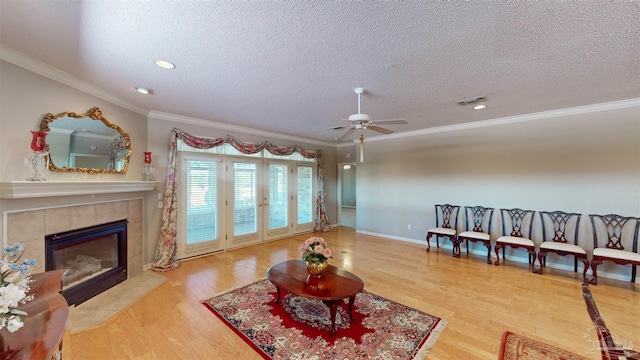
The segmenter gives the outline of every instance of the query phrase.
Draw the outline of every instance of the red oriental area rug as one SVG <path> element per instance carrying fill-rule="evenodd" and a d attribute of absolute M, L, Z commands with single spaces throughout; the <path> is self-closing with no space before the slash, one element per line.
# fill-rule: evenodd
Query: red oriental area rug
<path fill-rule="evenodd" d="M 287 294 L 281 300 L 281 304 L 275 304 L 276 287 L 267 280 L 263 280 L 201 302 L 231 328 L 246 342 L 250 345 L 265 359 L 408 359 L 423 360 L 446 325 L 445 320 L 364 291 L 356 296 L 353 310 L 354 322 L 350 321 L 346 310 L 347 306 L 339 306 L 336 318 L 336 337 L 330 335 L 330 316 L 328 307 L 320 301 Z"/>
<path fill-rule="evenodd" d="M 505 331 L 502 337 L 500 353 L 498 359 L 501 360 L 587 360 L 587 358 L 572 353 L 554 346 L 513 333 L 509 331 Z"/>

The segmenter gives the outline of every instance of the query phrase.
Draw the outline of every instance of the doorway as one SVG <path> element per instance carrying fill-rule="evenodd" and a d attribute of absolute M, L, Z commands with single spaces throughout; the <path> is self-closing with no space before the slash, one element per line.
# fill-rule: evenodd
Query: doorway
<path fill-rule="evenodd" d="M 340 225 L 350 227 L 356 229 L 356 209 L 357 205 L 356 190 L 356 163 L 340 163 L 338 171 L 339 175 L 339 195 L 340 200 L 339 213 Z"/>

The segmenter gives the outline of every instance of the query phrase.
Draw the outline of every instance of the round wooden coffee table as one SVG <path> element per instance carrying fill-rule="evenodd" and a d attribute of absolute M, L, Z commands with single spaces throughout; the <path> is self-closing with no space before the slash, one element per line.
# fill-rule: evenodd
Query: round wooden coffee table
<path fill-rule="evenodd" d="M 312 299 L 320 300 L 329 307 L 331 319 L 331 335 L 335 337 L 335 320 L 338 304 L 349 297 L 348 313 L 352 322 L 354 320 L 352 310 L 356 295 L 364 289 L 364 282 L 357 276 L 347 271 L 338 268 L 330 264 L 322 277 L 312 277 L 308 274 L 305 263 L 301 260 L 290 260 L 274 265 L 267 270 L 267 277 L 271 283 L 275 284 L 277 291 L 277 298 L 275 302 L 279 304 L 282 289 L 292 294 Z"/>

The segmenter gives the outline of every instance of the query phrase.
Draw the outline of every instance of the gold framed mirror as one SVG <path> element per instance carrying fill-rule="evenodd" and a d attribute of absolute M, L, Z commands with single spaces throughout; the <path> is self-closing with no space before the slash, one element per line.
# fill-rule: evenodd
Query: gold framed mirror
<path fill-rule="evenodd" d="M 99 108 L 93 107 L 87 112 L 79 115 L 72 112 L 65 112 L 55 115 L 49 113 L 45 115 L 40 127 L 40 131 L 47 133 L 46 142 L 46 149 L 49 153 L 49 170 L 59 172 L 81 172 L 93 174 L 103 173 L 114 174 L 124 174 L 127 170 L 132 149 L 129 135 L 118 126 L 109 122 L 103 115 Z"/>

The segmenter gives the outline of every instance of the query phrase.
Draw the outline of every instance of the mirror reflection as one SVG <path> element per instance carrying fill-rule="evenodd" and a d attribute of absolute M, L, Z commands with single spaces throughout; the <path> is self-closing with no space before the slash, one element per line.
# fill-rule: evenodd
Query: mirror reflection
<path fill-rule="evenodd" d="M 55 115 L 48 113 L 41 124 L 41 131 L 48 133 L 46 140 L 49 153 L 49 169 L 53 171 L 67 172 L 106 173 L 126 173 L 131 152 L 130 137 L 120 127 L 109 122 L 98 108 L 94 107 L 86 113 L 80 115 L 70 112 L 66 112 Z"/>

